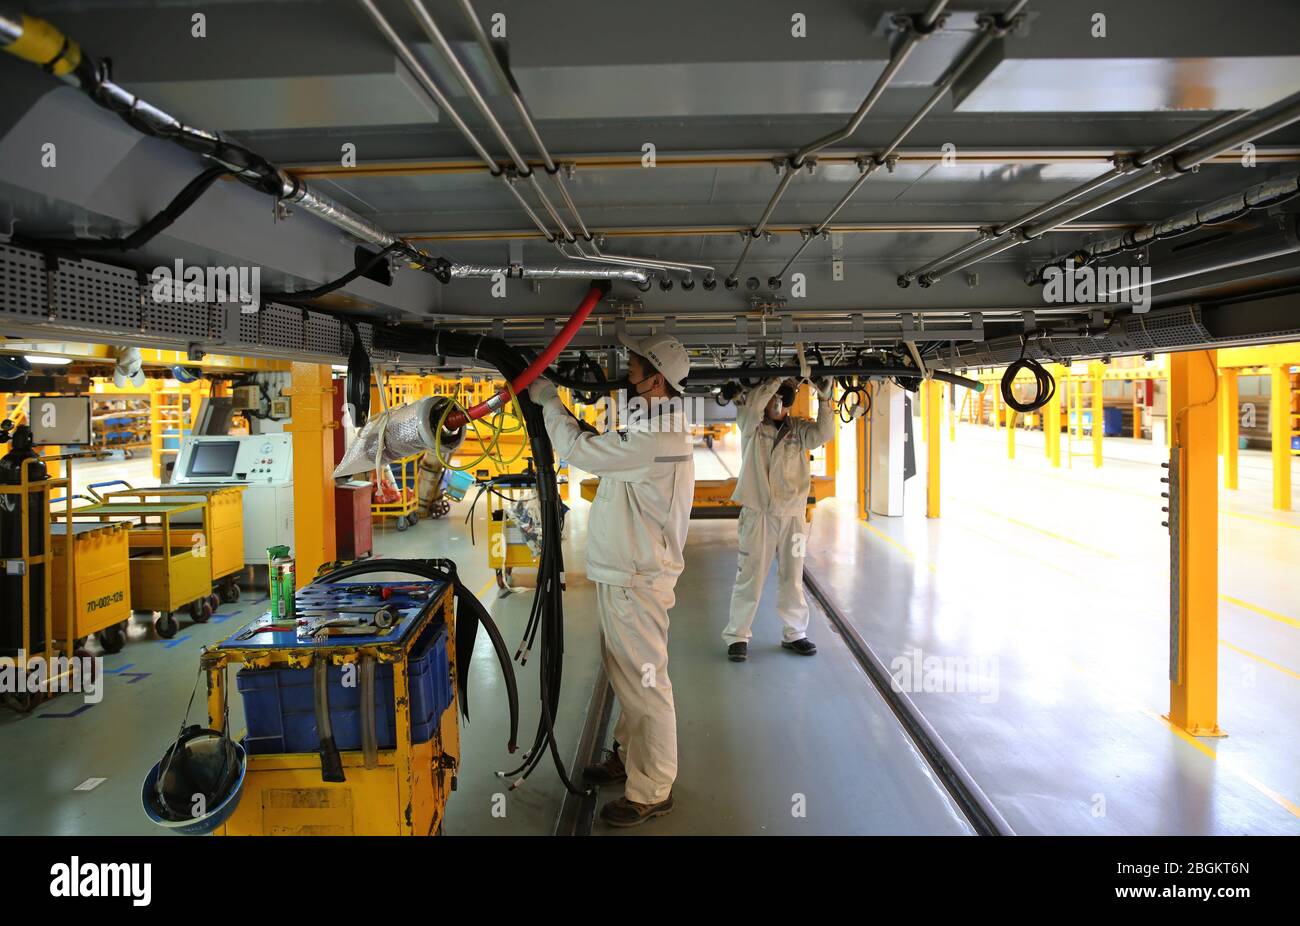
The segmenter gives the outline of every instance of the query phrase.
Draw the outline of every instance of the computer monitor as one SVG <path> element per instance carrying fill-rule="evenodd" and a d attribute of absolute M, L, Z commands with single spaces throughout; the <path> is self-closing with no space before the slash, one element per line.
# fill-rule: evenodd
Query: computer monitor
<path fill-rule="evenodd" d="M 37 445 L 89 445 L 92 441 L 91 418 L 91 401 L 88 396 L 60 397 L 34 395 L 29 399 L 28 419 L 33 435 L 33 443 Z"/>
<path fill-rule="evenodd" d="M 193 434 L 197 436 L 225 436 L 229 434 L 233 415 L 233 400 L 229 397 L 211 397 L 202 399 L 199 410 Z"/>
<path fill-rule="evenodd" d="M 229 441 L 194 441 L 191 446 L 191 453 L 186 471 L 186 477 L 228 477 L 234 474 L 240 444 L 238 440 Z"/>

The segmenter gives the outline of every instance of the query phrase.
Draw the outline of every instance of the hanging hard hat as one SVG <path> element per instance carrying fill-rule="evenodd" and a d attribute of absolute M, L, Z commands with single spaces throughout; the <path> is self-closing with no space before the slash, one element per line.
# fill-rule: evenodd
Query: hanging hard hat
<path fill-rule="evenodd" d="M 113 374 L 114 384 L 119 388 L 124 388 L 128 383 L 138 388 L 144 386 L 145 376 L 140 350 L 134 347 L 119 347 L 116 351 L 116 364 Z"/>
<path fill-rule="evenodd" d="M 200 379 L 202 375 L 202 371 L 197 368 L 190 368 L 180 365 L 176 365 L 172 367 L 172 375 L 177 381 L 183 384 L 190 384 Z"/>
<path fill-rule="evenodd" d="M 31 364 L 25 357 L 18 355 L 0 355 L 0 379 L 7 380 L 19 379 L 31 372 Z"/>
<path fill-rule="evenodd" d="M 146 815 L 155 823 L 174 832 L 186 835 L 204 835 L 212 832 L 230 817 L 238 805 L 245 779 L 247 759 L 243 745 L 231 740 L 227 734 L 192 725 L 185 728 L 146 777 L 142 789 L 142 801 Z"/>

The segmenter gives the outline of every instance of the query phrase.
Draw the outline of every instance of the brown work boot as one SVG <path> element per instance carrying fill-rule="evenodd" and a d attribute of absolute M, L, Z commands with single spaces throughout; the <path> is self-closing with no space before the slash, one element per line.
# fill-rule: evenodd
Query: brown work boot
<path fill-rule="evenodd" d="M 608 803 L 601 810 L 600 817 L 605 823 L 615 827 L 631 827 L 643 823 L 652 818 L 670 813 L 675 808 L 672 793 L 664 801 L 654 804 L 643 804 L 631 801 L 625 797 L 619 798 Z"/>
<path fill-rule="evenodd" d="M 583 778 L 586 783 L 596 785 L 611 784 L 626 781 L 627 777 L 626 769 L 616 749 L 606 751 L 606 758 L 600 763 L 586 766 L 583 770 Z"/>

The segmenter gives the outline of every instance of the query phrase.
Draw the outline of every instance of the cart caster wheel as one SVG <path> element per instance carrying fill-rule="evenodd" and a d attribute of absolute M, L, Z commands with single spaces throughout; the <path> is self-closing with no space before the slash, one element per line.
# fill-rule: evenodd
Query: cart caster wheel
<path fill-rule="evenodd" d="M 412 526 L 419 522 L 419 515 L 418 511 L 412 511 L 408 518 L 408 524 Z"/>
<path fill-rule="evenodd" d="M 241 590 L 238 584 L 234 582 L 230 582 L 222 587 L 221 592 L 221 600 L 226 603 L 234 603 L 240 600 Z"/>
<path fill-rule="evenodd" d="M 498 569 L 495 572 L 496 580 L 499 587 L 503 589 L 507 588 L 504 576 L 502 570 Z"/>
<path fill-rule="evenodd" d="M 714 438 L 710 435 L 705 435 L 705 444 L 708 449 L 712 449 L 714 445 Z"/>
<path fill-rule="evenodd" d="M 88 637 L 84 636 L 76 639 L 74 642 L 74 651 L 77 651 L 76 655 L 81 655 L 80 651 L 84 649 L 87 643 Z"/>
<path fill-rule="evenodd" d="M 447 515 L 450 511 L 450 503 L 444 499 L 440 499 L 432 505 L 432 517 L 437 518 L 441 518 Z"/>
<path fill-rule="evenodd" d="M 179 623 L 173 613 L 163 613 L 154 623 L 154 629 L 161 638 L 168 639 L 175 637 L 179 630 Z"/>
<path fill-rule="evenodd" d="M 399 532 L 403 532 L 407 530 L 409 526 L 406 516 L 400 516 L 396 518 L 395 524 L 396 528 Z"/>
<path fill-rule="evenodd" d="M 98 636 L 99 643 L 106 653 L 115 654 L 122 650 L 126 641 L 125 628 L 120 625 L 115 625 L 99 631 Z"/>
<path fill-rule="evenodd" d="M 193 620 L 197 623 L 206 623 L 211 617 L 213 613 L 213 609 L 209 598 L 203 598 L 191 603 L 189 607 L 189 612 Z"/>
<path fill-rule="evenodd" d="M 215 589 L 208 597 L 207 602 L 213 614 L 219 609 L 221 602 L 221 597 Z"/>

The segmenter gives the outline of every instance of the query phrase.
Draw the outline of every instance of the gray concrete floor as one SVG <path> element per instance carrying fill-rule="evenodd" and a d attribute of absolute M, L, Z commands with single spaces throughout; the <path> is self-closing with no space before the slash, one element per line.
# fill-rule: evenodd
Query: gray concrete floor
<path fill-rule="evenodd" d="M 954 444 L 943 438 L 943 517 L 924 518 L 924 473 L 908 483 L 906 516 L 860 523 L 853 518 L 853 446 L 840 447 L 840 497 L 818 505 L 808 563 L 883 660 L 931 656 L 964 661 L 912 696 L 1019 833 L 1300 833 L 1300 748 L 1292 734 L 1300 703 L 1299 516 L 1270 509 L 1267 454 L 1242 453 L 1242 490 L 1223 494 L 1221 529 L 1221 721 L 1228 738 L 1196 741 L 1160 719 L 1169 704 L 1165 673 L 1167 570 L 1155 458 L 1150 444 L 1107 439 L 1107 465 L 1096 471 L 1087 456 L 1054 473 L 1044 462 L 1040 435 L 1019 435 L 1016 461 L 1007 461 L 1003 433 L 963 425 Z M 970 831 L 814 604 L 812 631 L 821 653 L 809 660 L 781 650 L 770 585 L 760 609 L 748 664 L 728 663 L 720 640 L 735 564 L 735 523 L 696 521 L 672 616 L 670 670 L 677 698 L 680 766 L 675 813 L 632 831 L 638 834 L 964 833 Z M 239 605 L 220 608 L 215 624 L 189 625 L 173 641 L 158 640 L 140 615 L 123 652 L 105 658 L 105 698 L 87 709 L 76 695 L 64 695 L 25 717 L 0 710 L 0 834 L 154 834 L 139 808 L 139 784 L 179 725 L 197 675 L 198 652 L 262 610 L 261 592 L 249 591 Z M 512 767 L 499 670 L 482 634 L 473 657 L 459 789 L 448 805 L 447 832 L 454 834 L 541 834 L 551 832 L 564 792 L 548 761 L 515 792 L 495 772 Z M 471 589 L 487 601 L 513 652 L 530 606 L 526 592 L 499 597 L 486 558 L 481 506 L 472 548 L 462 503 L 444 520 L 376 533 L 379 554 L 451 556 Z M 593 588 L 581 569 L 588 506 L 574 496 L 567 526 L 566 675 L 557 733 L 570 762 L 595 677 L 597 646 Z M 734 437 L 696 455 L 699 478 L 723 477 L 735 469 Z M 537 722 L 536 666 L 518 669 L 524 744 Z M 121 476 L 146 485 L 147 461 L 84 466 L 76 482 Z M 243 726 L 237 698 L 231 720 Z"/>

